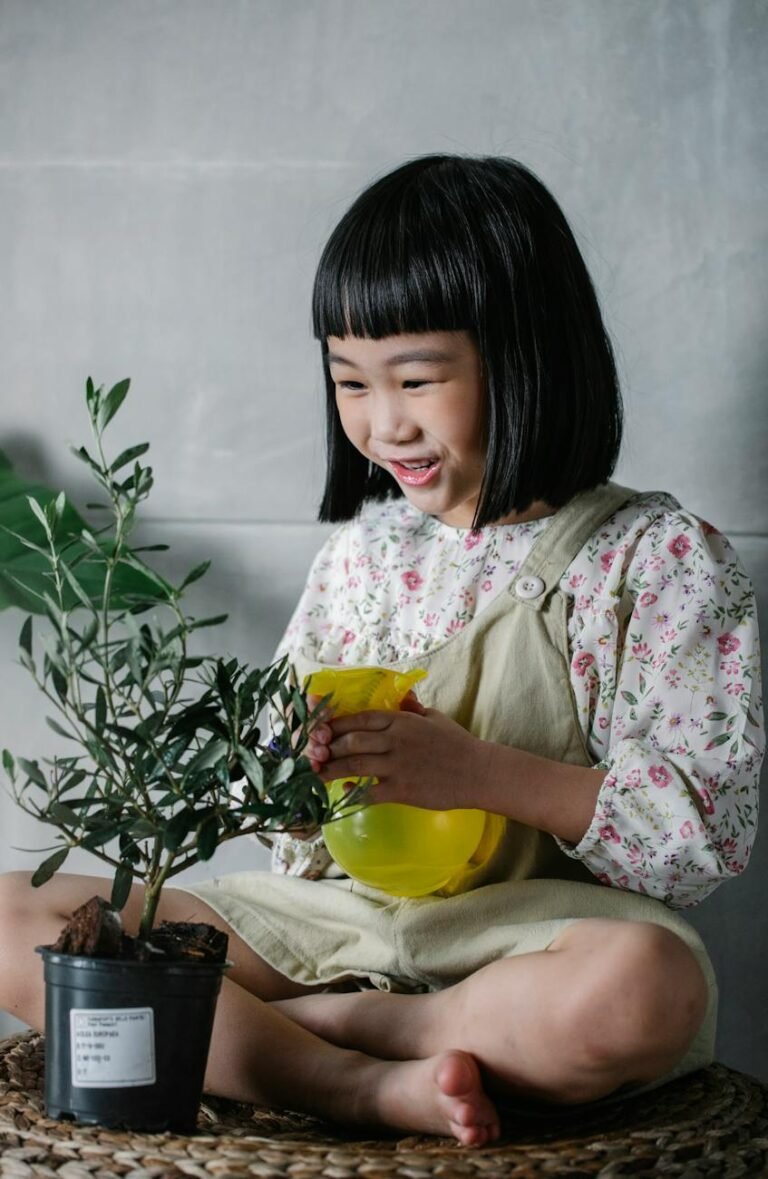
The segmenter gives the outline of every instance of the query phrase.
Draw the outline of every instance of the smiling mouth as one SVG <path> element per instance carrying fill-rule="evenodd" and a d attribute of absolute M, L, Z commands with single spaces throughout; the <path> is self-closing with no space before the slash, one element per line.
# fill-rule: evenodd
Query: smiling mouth
<path fill-rule="evenodd" d="M 436 459 L 425 459 L 406 462 L 389 460 L 388 464 L 398 481 L 410 486 L 422 486 L 429 482 L 436 474 L 440 466 L 440 461 Z"/>

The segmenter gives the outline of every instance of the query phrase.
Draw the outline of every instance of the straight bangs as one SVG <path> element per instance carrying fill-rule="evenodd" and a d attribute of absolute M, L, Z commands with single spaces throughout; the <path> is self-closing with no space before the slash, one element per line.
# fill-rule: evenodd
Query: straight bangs
<path fill-rule="evenodd" d="M 403 333 L 472 330 L 477 322 L 484 284 L 475 251 L 460 236 L 460 229 L 443 199 L 426 184 L 414 189 L 411 176 L 398 176 L 400 191 L 391 192 L 393 178 L 387 177 L 361 196 L 338 226 L 322 254 L 315 279 L 313 298 L 313 328 L 315 337 L 324 344 L 329 336 L 352 336 L 378 339 Z"/>

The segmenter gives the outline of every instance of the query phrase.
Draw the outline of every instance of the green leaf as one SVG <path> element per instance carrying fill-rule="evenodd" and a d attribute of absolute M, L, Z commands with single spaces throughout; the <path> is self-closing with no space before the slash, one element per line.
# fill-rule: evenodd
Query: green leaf
<path fill-rule="evenodd" d="M 149 450 L 149 443 L 141 443 L 132 446 L 121 452 L 118 456 L 111 464 L 109 468 L 110 473 L 114 473 L 130 462 L 144 454 Z"/>
<path fill-rule="evenodd" d="M 67 679 L 57 666 L 51 664 L 51 676 L 54 688 L 62 704 L 66 702 L 68 689 Z"/>
<path fill-rule="evenodd" d="M 46 717 L 46 722 L 51 729 L 58 735 L 66 739 L 77 740 L 77 738 L 75 734 L 66 730 L 55 718 L 50 717 Z"/>
<path fill-rule="evenodd" d="M 715 711 L 708 714 L 705 719 L 711 721 L 721 721 L 726 719 L 728 714 L 724 712 L 720 711 Z"/>
<path fill-rule="evenodd" d="M 102 550 L 90 529 L 83 527 L 80 532 L 80 539 L 87 549 L 98 557 L 102 555 L 107 556 L 112 555 L 106 550 Z"/>
<path fill-rule="evenodd" d="M 119 824 L 113 821 L 102 824 L 90 832 L 80 842 L 80 846 L 87 850 L 91 851 L 108 843 L 118 836 L 119 832 Z"/>
<path fill-rule="evenodd" d="M 91 756 L 98 766 L 109 770 L 116 771 L 114 760 L 108 748 L 96 740 L 90 738 L 86 738 L 84 743 Z"/>
<path fill-rule="evenodd" d="M 98 429 L 103 431 L 118 411 L 128 392 L 130 385 L 130 379 L 125 379 L 113 387 L 110 391 L 102 400 L 98 413 Z"/>
<path fill-rule="evenodd" d="M 52 533 L 50 523 L 46 513 L 32 496 L 28 495 L 26 498 L 29 506 L 42 525 L 47 536 L 51 537 Z"/>
<path fill-rule="evenodd" d="M 199 859 L 205 861 L 211 859 L 216 850 L 218 843 L 218 821 L 216 815 L 211 815 L 202 822 L 198 828 L 197 833 L 197 848 Z"/>
<path fill-rule="evenodd" d="M 204 576 L 211 564 L 211 560 L 206 560 L 192 569 L 186 576 L 180 585 L 179 590 L 183 590 L 190 585 Z"/>
<path fill-rule="evenodd" d="M 296 764 L 293 758 L 286 758 L 279 766 L 270 783 L 271 788 L 284 783 L 291 777 Z"/>
<path fill-rule="evenodd" d="M 8 749 L 4 748 L 2 752 L 2 760 L 5 771 L 11 781 L 15 781 L 15 764 L 13 756 Z"/>
<path fill-rule="evenodd" d="M 236 752 L 246 776 L 248 780 L 261 797 L 264 792 L 264 775 L 263 768 L 253 752 L 242 746 L 237 746 Z"/>
<path fill-rule="evenodd" d="M 159 811 L 160 810 L 171 807 L 178 802 L 178 794 L 169 791 L 161 797 L 155 800 L 155 805 Z"/>
<path fill-rule="evenodd" d="M 69 853 L 70 848 L 66 847 L 57 851 L 49 857 L 36 869 L 31 878 L 31 883 L 33 887 L 38 887 L 47 882 L 64 863 Z"/>
<path fill-rule="evenodd" d="M 122 864 L 116 870 L 113 882 L 110 899 L 111 903 L 118 911 L 123 909 L 128 900 L 133 882 L 133 874 L 129 867 Z"/>
<path fill-rule="evenodd" d="M 30 672 L 34 676 L 36 676 L 36 666 L 35 662 L 23 649 L 20 653 L 20 664 Z"/>
<path fill-rule="evenodd" d="M 144 679 L 139 658 L 139 642 L 135 639 L 131 639 L 127 645 L 126 653 L 128 666 L 133 680 L 140 687 Z"/>
<path fill-rule="evenodd" d="M 81 650 L 90 647 L 97 634 L 99 625 L 99 620 L 97 616 L 92 618 L 84 629 L 77 637 L 77 641 Z"/>
<path fill-rule="evenodd" d="M 296 716 L 301 723 L 305 723 L 307 719 L 307 708 L 305 699 L 302 693 L 296 688 L 292 693 L 292 702 L 294 711 Z"/>
<path fill-rule="evenodd" d="M 50 554 L 49 550 L 34 542 L 21 534 L 8 529 L 3 530 L 16 541 L 25 549 L 37 553 L 42 558 L 44 575 L 49 578 Z"/>
<path fill-rule="evenodd" d="M 99 464 L 94 460 L 84 446 L 77 447 L 70 447 L 72 454 L 94 470 L 99 473 L 100 469 Z"/>
<path fill-rule="evenodd" d="M 31 658 L 32 652 L 32 627 L 33 621 L 31 616 L 28 616 L 23 625 L 19 637 L 19 645 Z"/>
<path fill-rule="evenodd" d="M 145 744 L 149 744 L 163 724 L 163 716 L 157 713 L 153 713 L 147 717 L 137 725 L 133 731 L 138 739 Z"/>
<path fill-rule="evenodd" d="M 45 612 L 58 631 L 63 633 L 66 627 L 66 620 L 65 615 L 51 595 L 46 592 L 42 595 L 45 607 Z"/>
<path fill-rule="evenodd" d="M 711 740 L 705 747 L 705 751 L 707 751 L 720 746 L 731 740 L 731 733 L 722 733 Z"/>
<path fill-rule="evenodd" d="M 158 833 L 156 825 L 147 819 L 140 818 L 134 822 L 128 830 L 130 835 L 137 839 L 146 839 L 155 837 Z M 175 800 L 175 796 L 171 796 Z"/>
<path fill-rule="evenodd" d="M 72 809 L 79 808 L 84 810 L 96 806 L 101 805 L 102 800 L 98 797 L 70 799 L 67 805 Z M 85 822 L 85 815 L 79 820 L 81 824 Z"/>
<path fill-rule="evenodd" d="M 107 710 L 106 699 L 105 694 L 101 686 L 99 686 L 96 694 L 94 716 L 94 721 L 96 729 L 100 735 L 103 731 L 106 720 Z"/>
<path fill-rule="evenodd" d="M 93 602 L 80 582 L 66 563 L 62 559 L 59 562 L 59 568 L 68 584 L 81 604 L 88 608 L 93 608 Z"/>
<path fill-rule="evenodd" d="M 227 613 L 213 616 L 199 620 L 191 620 L 189 629 L 192 630 L 220 625 L 228 619 L 229 615 Z"/>
<path fill-rule="evenodd" d="M 184 775 L 185 779 L 203 770 L 211 767 L 228 752 L 228 741 L 213 738 L 186 766 Z"/>
<path fill-rule="evenodd" d="M 27 776 L 28 779 L 37 785 L 47 790 L 48 784 L 36 760 L 33 761 L 20 757 L 18 759 L 18 765 Z"/>
<path fill-rule="evenodd" d="M 121 831 L 119 838 L 120 861 L 128 868 L 141 862 L 142 858 L 142 853 L 137 842 L 125 831 Z"/>
<path fill-rule="evenodd" d="M 192 738 L 192 733 L 185 733 L 166 744 L 160 752 L 160 758 L 149 771 L 149 777 L 162 776 L 162 780 L 166 781 L 163 771 L 165 767 L 174 770 L 179 767 L 182 757 L 190 745 Z"/>
<path fill-rule="evenodd" d="M 59 785 L 59 795 L 76 787 L 88 776 L 86 771 L 79 769 L 74 771 L 71 775 L 66 776 Z"/>
<path fill-rule="evenodd" d="M 0 610 L 14 606 L 34 615 L 44 612 L 40 594 L 50 589 L 50 556 L 48 552 L 44 520 L 46 507 L 56 505 L 59 494 L 15 474 L 7 457 L 0 452 Z M 98 606 L 102 599 L 106 569 L 105 557 L 110 545 L 107 540 L 93 540 L 94 547 L 92 551 L 81 541 L 81 532 L 88 526 L 67 499 L 63 507 L 56 531 L 55 544 L 71 569 L 78 567 L 77 581 L 91 603 Z M 115 610 L 125 609 L 140 599 L 151 603 L 170 599 L 174 588 L 135 557 L 130 565 L 126 559 L 118 563 L 113 575 L 111 607 Z M 82 600 L 68 580 L 64 589 L 64 609 L 82 604 Z M 30 511 L 28 499 L 33 497 L 40 509 L 40 514 Z M 86 452 L 86 457 L 76 451 L 93 469 L 98 467 Z"/>
<path fill-rule="evenodd" d="M 218 660 L 216 670 L 216 683 L 225 709 L 228 715 L 232 714 L 235 708 L 236 699 L 232 683 L 225 665 L 222 660 Z"/>
<path fill-rule="evenodd" d="M 47 812 L 50 821 L 63 828 L 69 827 L 77 830 L 82 824 L 82 817 L 77 814 L 69 805 L 57 801 L 51 804 Z"/>
<path fill-rule="evenodd" d="M 192 826 L 194 815 L 188 808 L 180 811 L 170 819 L 163 834 L 164 847 L 168 850 L 175 851 L 182 845 Z"/>

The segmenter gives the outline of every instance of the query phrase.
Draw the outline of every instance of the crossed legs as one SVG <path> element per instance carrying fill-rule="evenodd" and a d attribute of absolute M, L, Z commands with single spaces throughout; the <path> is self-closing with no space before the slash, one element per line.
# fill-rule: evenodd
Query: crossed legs
<path fill-rule="evenodd" d="M 402 1130 L 454 1136 L 464 1146 L 481 1146 L 499 1135 L 496 1109 L 483 1090 L 478 1067 L 469 1052 L 446 1050 L 424 1059 L 389 1061 L 328 1042 L 278 1010 L 272 1000 L 306 993 L 308 989 L 291 982 L 264 962 L 205 903 L 180 890 L 166 889 L 160 903 L 157 920 L 206 922 L 224 930 L 230 937 L 228 956 L 236 964 L 224 980 L 217 1005 L 205 1082 L 205 1091 L 242 1101 L 302 1110 L 340 1122 L 368 1125 L 384 1125 Z M 15 872 L 0 876 L 0 1007 L 37 1030 L 44 1028 L 44 988 L 42 964 L 33 947 L 53 942 L 73 910 L 96 894 L 109 898 L 110 881 L 97 877 L 59 874 L 39 890 L 31 888 L 29 873 Z M 121 915 L 127 933 L 137 932 L 143 889 L 135 886 Z"/>
<path fill-rule="evenodd" d="M 496 960 L 447 990 L 421 996 L 364 991 L 351 994 L 318 994 L 277 1001 L 272 1006 L 329 1041 L 393 1060 L 428 1056 L 449 1044 L 473 1054 L 491 1091 L 560 1103 L 576 1103 L 599 1099 L 626 1083 L 646 1083 L 664 1076 L 684 1056 L 705 1016 L 708 1000 L 707 983 L 693 954 L 677 935 L 657 924 L 586 918 L 571 925 L 543 951 Z"/>
<path fill-rule="evenodd" d="M 305 1110 L 343 1122 L 387 1125 L 403 1130 L 452 1135 L 465 1145 L 482 1145 L 499 1134 L 497 1115 L 480 1077 L 491 1090 L 564 1103 L 595 1100 L 627 1082 L 646 1082 L 665 1075 L 684 1054 L 705 1016 L 707 985 L 693 954 L 676 935 L 654 924 L 585 919 L 568 927 L 545 951 L 495 961 L 457 985 L 433 994 L 401 995 L 376 992 L 322 993 L 289 981 L 260 958 L 201 900 L 180 890 L 166 889 L 157 919 L 207 922 L 228 932 L 234 966 L 223 983 L 215 1020 L 206 1081 L 207 1091 L 241 1100 Z M 52 942 L 73 910 L 94 894 L 109 895 L 109 881 L 96 877 L 59 875 L 39 890 L 32 890 L 27 872 L 0 876 L 0 1007 L 40 1030 L 45 1019 L 42 968 L 33 946 Z M 122 915 L 128 932 L 136 931 L 142 890 L 136 885 Z"/>

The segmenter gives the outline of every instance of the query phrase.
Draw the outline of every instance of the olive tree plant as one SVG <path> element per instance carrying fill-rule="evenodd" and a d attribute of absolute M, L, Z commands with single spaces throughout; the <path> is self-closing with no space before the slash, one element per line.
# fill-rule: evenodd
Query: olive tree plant
<path fill-rule="evenodd" d="M 176 587 L 151 570 L 137 554 L 169 546 L 129 547 L 138 506 L 150 494 L 153 470 L 141 462 L 149 444 L 134 445 L 108 459 L 103 434 L 129 392 L 127 379 L 106 392 L 87 380 L 86 404 L 93 435 L 92 449 L 72 448 L 100 486 L 101 500 L 87 506 L 107 520 L 102 528 L 83 528 L 77 537 L 60 526 L 68 504 L 63 492 L 43 505 L 31 496 L 28 502 L 42 543 L 15 529 L 13 538 L 44 560 L 46 585 L 35 592 L 43 627 L 27 615 L 19 636 L 20 659 L 52 708 L 47 722 L 68 750 L 47 760 L 2 754 L 12 795 L 23 810 L 58 832 L 32 879 L 35 886 L 45 883 L 65 862 L 72 848 L 85 848 L 113 869 L 112 905 L 122 909 L 134 879 L 146 886 L 138 938 L 149 941 L 163 884 L 194 863 L 209 860 L 221 843 L 256 832 L 315 827 L 335 816 L 324 785 L 303 754 L 313 718 L 286 659 L 264 668 L 249 668 L 231 656 L 194 654 L 189 641 L 196 632 L 223 623 L 226 614 L 195 619 L 184 611 L 184 592 L 207 571 L 209 561 L 195 566 Z M 116 587 L 117 572 L 132 568 L 141 574 L 132 593 Z M 269 731 L 264 728 L 265 709 L 270 711 Z"/>

